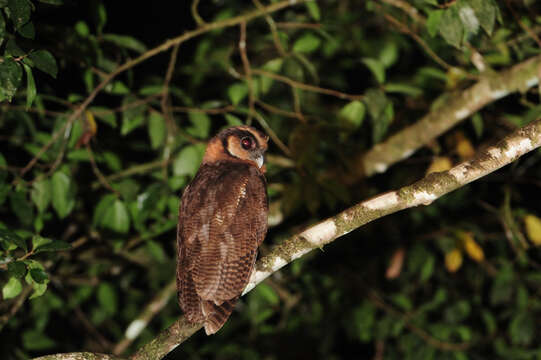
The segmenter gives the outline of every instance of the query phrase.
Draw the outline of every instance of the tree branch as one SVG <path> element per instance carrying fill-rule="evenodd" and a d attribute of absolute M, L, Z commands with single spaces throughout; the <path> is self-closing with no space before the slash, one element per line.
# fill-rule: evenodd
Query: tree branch
<path fill-rule="evenodd" d="M 449 95 L 444 107 L 435 108 L 417 122 L 393 135 L 383 142 L 376 145 L 358 160 L 359 175 L 370 176 L 377 173 L 385 172 L 388 167 L 401 160 L 408 157 L 420 148 L 487 105 L 516 91 L 524 91 L 538 84 L 541 73 L 541 56 L 536 56 L 502 72 L 484 77 L 468 89 Z"/>
<path fill-rule="evenodd" d="M 78 352 L 74 353 L 67 353 L 48 355 L 32 359 L 35 360 L 125 360 L 122 358 L 111 355 L 97 353 L 85 352 Z"/>
<path fill-rule="evenodd" d="M 394 191 L 388 192 L 360 203 L 332 217 L 313 225 L 302 232 L 293 236 L 274 248 L 271 253 L 259 260 L 243 294 L 247 293 L 266 278 L 287 264 L 317 248 L 321 249 L 325 245 L 361 226 L 384 216 L 409 208 L 421 205 L 428 205 L 440 197 L 490 173 L 516 160 L 521 156 L 541 146 L 541 120 L 537 120 L 506 137 L 496 145 L 478 153 L 473 159 L 462 163 L 447 171 L 432 173 L 415 183 Z M 153 360 L 162 358 L 201 328 L 201 324 L 189 324 L 184 317 L 180 317 L 174 324 L 160 333 L 157 337 L 137 351 L 130 360 Z M 75 353 L 71 354 L 58 354 L 41 357 L 35 360 L 92 359 L 119 359 L 108 355 L 84 353 Z"/>
<path fill-rule="evenodd" d="M 447 171 L 432 173 L 417 182 L 397 190 L 388 192 L 360 203 L 332 217 L 313 225 L 302 232 L 293 236 L 277 246 L 269 254 L 258 261 L 243 295 L 250 291 L 263 280 L 289 263 L 315 249 L 320 249 L 325 245 L 346 234 L 374 220 L 405 209 L 422 205 L 427 205 L 446 194 L 491 173 L 516 160 L 521 156 L 541 146 L 541 120 L 537 120 L 509 135 L 496 145 L 478 153 L 473 159 L 462 163 Z M 203 326 L 196 324 L 190 324 L 181 316 L 177 321 L 148 344 L 139 349 L 130 359 L 135 360 L 159 359 L 171 351 Z"/>

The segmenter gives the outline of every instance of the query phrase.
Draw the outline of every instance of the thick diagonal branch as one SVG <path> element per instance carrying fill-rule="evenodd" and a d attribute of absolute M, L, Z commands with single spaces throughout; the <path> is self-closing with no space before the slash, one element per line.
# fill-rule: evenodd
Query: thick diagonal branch
<path fill-rule="evenodd" d="M 516 160 L 521 156 L 541 146 L 541 120 L 538 120 L 511 134 L 497 144 L 477 154 L 474 159 L 464 162 L 447 171 L 431 174 L 415 183 L 394 191 L 388 192 L 360 203 L 332 217 L 320 222 L 293 236 L 274 248 L 271 253 L 259 260 L 244 293 L 251 291 L 260 282 L 289 263 L 315 249 L 319 249 L 340 237 L 374 220 L 405 209 L 422 205 L 428 205 L 440 197 L 490 173 Z M 201 325 L 191 325 L 182 317 L 150 343 L 143 346 L 130 360 L 155 359 L 161 358 L 201 328 Z"/>

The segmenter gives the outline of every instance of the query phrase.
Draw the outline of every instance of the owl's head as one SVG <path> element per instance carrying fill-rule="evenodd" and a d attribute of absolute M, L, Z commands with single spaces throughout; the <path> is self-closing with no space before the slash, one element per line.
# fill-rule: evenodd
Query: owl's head
<path fill-rule="evenodd" d="M 209 163 L 221 160 L 240 160 L 253 162 L 259 168 L 263 167 L 264 157 L 264 153 L 267 149 L 268 136 L 253 127 L 247 126 L 238 126 L 225 129 L 219 133 L 209 141 L 202 163 Z"/>

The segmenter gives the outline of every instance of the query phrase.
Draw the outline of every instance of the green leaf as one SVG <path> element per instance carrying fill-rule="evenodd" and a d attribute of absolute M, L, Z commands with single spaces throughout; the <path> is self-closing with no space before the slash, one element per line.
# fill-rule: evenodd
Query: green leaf
<path fill-rule="evenodd" d="M 39 212 L 41 213 L 45 211 L 49 205 L 51 201 L 52 192 L 52 188 L 49 179 L 42 179 L 33 183 L 31 193 L 31 198 L 33 202 L 36 206 Z"/>
<path fill-rule="evenodd" d="M 31 12 L 31 3 L 27 0 L 8 0 L 8 8 L 10 12 L 10 17 L 12 21 L 15 26 L 15 28 L 19 28 L 30 20 Z"/>
<path fill-rule="evenodd" d="M 19 34 L 25 38 L 30 39 L 34 39 L 35 35 L 35 30 L 34 26 L 32 22 L 27 22 L 27 23 L 18 28 L 17 31 Z"/>
<path fill-rule="evenodd" d="M 24 64 L 23 65 L 23 66 L 25 70 L 27 79 L 27 83 L 26 96 L 27 94 L 26 103 L 26 109 L 29 109 L 34 101 L 36 97 L 37 92 L 36 91 L 36 87 L 34 79 L 32 72 L 32 70 L 28 65 Z"/>
<path fill-rule="evenodd" d="M 388 68 L 395 64 L 399 56 L 399 52 L 397 43 L 388 41 L 384 43 L 383 48 L 380 52 L 378 58 L 379 62 L 385 67 L 383 68 Z"/>
<path fill-rule="evenodd" d="M 311 17 L 316 21 L 320 21 L 321 17 L 321 15 L 319 7 L 316 1 L 309 1 L 305 3 L 307 9 Z"/>
<path fill-rule="evenodd" d="M 36 254 L 41 252 L 56 251 L 60 251 L 67 250 L 71 249 L 71 245 L 68 243 L 64 241 L 58 240 L 53 240 L 50 242 L 42 245 L 35 248 L 34 253 Z"/>
<path fill-rule="evenodd" d="M 420 277 L 420 282 L 425 282 L 430 279 L 434 271 L 435 261 L 435 256 L 431 256 L 426 259 L 426 261 L 421 268 Z"/>
<path fill-rule="evenodd" d="M 2 295 L 4 300 L 5 300 L 16 297 L 18 295 L 19 295 L 22 290 L 22 285 L 20 281 L 20 280 L 15 277 L 11 276 L 13 277 L 10 277 L 7 283 L 3 286 L 2 291 Z"/>
<path fill-rule="evenodd" d="M 23 261 L 13 261 L 9 263 L 8 264 L 8 271 L 9 275 L 18 279 L 20 279 L 24 277 L 26 273 L 26 267 Z"/>
<path fill-rule="evenodd" d="M 440 20 L 440 25 L 439 29 L 440 35 L 444 38 L 446 42 L 453 46 L 460 49 L 463 37 L 464 31 L 464 27 L 462 22 L 459 16 L 456 6 L 450 6 L 448 9 L 444 10 Z"/>
<path fill-rule="evenodd" d="M 362 102 L 358 101 L 352 101 L 343 107 L 339 112 L 338 116 L 342 123 L 346 128 L 355 129 L 361 125 L 365 115 L 365 106 Z"/>
<path fill-rule="evenodd" d="M 22 70 L 19 64 L 11 58 L 0 58 L 0 102 L 6 100 L 11 101 L 17 90 L 20 85 L 22 78 Z"/>
<path fill-rule="evenodd" d="M 21 237 L 12 231 L 8 229 L 0 229 L 0 240 L 4 241 L 8 243 L 13 244 L 22 249 L 26 252 L 28 251 L 28 248 L 25 240 Z"/>
<path fill-rule="evenodd" d="M 262 68 L 267 71 L 274 72 L 276 73 L 280 71 L 282 67 L 283 63 L 283 59 L 279 58 L 277 58 L 267 62 Z M 260 79 L 259 86 L 260 84 L 260 89 L 262 94 L 267 94 L 275 80 L 271 78 L 266 76 L 261 76 Z"/>
<path fill-rule="evenodd" d="M 121 81 L 115 81 L 105 86 L 105 91 L 111 94 L 118 95 L 125 95 L 130 93 L 130 89 Z"/>
<path fill-rule="evenodd" d="M 273 305 L 278 305 L 280 301 L 279 297 L 273 288 L 268 285 L 264 283 L 260 284 L 259 284 L 255 290 L 260 297 L 265 300 L 268 304 Z"/>
<path fill-rule="evenodd" d="M 406 311 L 410 311 L 413 307 L 413 305 L 410 298 L 403 294 L 396 294 L 392 296 L 392 302 L 403 310 Z"/>
<path fill-rule="evenodd" d="M 248 95 L 249 91 L 249 89 L 247 85 L 243 82 L 238 82 L 233 84 L 227 89 L 228 96 L 231 101 L 233 105 L 237 105 Z"/>
<path fill-rule="evenodd" d="M 164 119 L 160 113 L 156 112 L 152 112 L 149 116 L 148 121 L 148 131 L 152 149 L 156 149 L 160 147 L 164 142 L 166 134 L 166 130 L 165 123 Z"/>
<path fill-rule="evenodd" d="M 103 160 L 112 171 L 120 171 L 122 167 L 122 164 L 120 159 L 118 155 L 112 152 L 108 151 L 107 151 L 103 153 Z"/>
<path fill-rule="evenodd" d="M 29 54 L 29 57 L 37 68 L 42 71 L 48 74 L 54 78 L 56 78 L 58 71 L 56 60 L 50 52 L 46 50 L 38 50 Z"/>
<path fill-rule="evenodd" d="M 42 269 L 38 268 L 34 268 L 29 270 L 29 273 L 33 280 L 35 282 L 39 284 L 43 284 L 48 280 L 48 276 L 46 272 Z"/>
<path fill-rule="evenodd" d="M 311 33 L 306 33 L 296 40 L 293 46 L 293 51 L 301 53 L 311 53 L 318 49 L 321 43 L 321 39 Z"/>
<path fill-rule="evenodd" d="M 374 307 L 368 302 L 364 302 L 362 305 L 355 308 L 351 317 L 351 319 L 354 329 L 355 334 L 361 342 L 368 342 L 372 340 L 373 335 L 374 331 L 374 327 L 376 320 L 376 312 Z"/>
<path fill-rule="evenodd" d="M 5 30 L 6 23 L 3 14 L 1 10 L 0 13 L 0 44 L 1 46 L 4 39 L 6 33 Z"/>
<path fill-rule="evenodd" d="M 105 123 L 114 128 L 116 128 L 117 124 L 115 113 L 110 111 L 111 110 L 105 107 L 100 107 L 94 106 L 96 107 L 90 107 L 88 110 L 99 120 Z"/>
<path fill-rule="evenodd" d="M 30 284 L 34 290 L 30 299 L 34 299 L 44 294 L 47 289 L 47 285 L 49 282 L 49 277 L 45 278 L 42 276 L 38 275 L 38 272 L 42 275 L 42 271 L 46 276 L 45 270 L 42 265 L 38 262 L 33 260 L 25 260 L 27 266 L 28 272 L 25 277 L 26 283 Z M 33 271 L 35 277 L 42 282 L 37 282 L 34 278 L 31 273 Z M 32 270 L 37 270 L 35 269 L 39 270 L 36 272 Z"/>
<path fill-rule="evenodd" d="M 482 117 L 479 112 L 476 112 L 472 117 L 471 121 L 477 138 L 481 138 L 481 137 L 483 133 L 483 121 Z"/>
<path fill-rule="evenodd" d="M 479 30 L 480 23 L 475 13 L 473 8 L 469 5 L 470 0 L 467 0 L 467 2 L 463 1 L 458 1 L 458 11 L 459 17 L 464 27 L 465 31 L 472 34 L 477 34 Z"/>
<path fill-rule="evenodd" d="M 147 250 L 150 254 L 156 261 L 160 263 L 164 263 L 166 259 L 165 251 L 164 250 L 162 246 L 162 245 L 155 241 L 151 240 L 147 240 L 146 245 Z"/>
<path fill-rule="evenodd" d="M 93 226 L 101 226 L 105 218 L 106 212 L 110 209 L 114 202 L 116 198 L 113 194 L 108 194 L 104 196 L 103 196 L 96 206 L 94 210 L 93 222 Z"/>
<path fill-rule="evenodd" d="M 79 21 L 75 23 L 74 28 L 77 34 L 84 38 L 88 37 L 90 33 L 90 30 L 86 22 L 82 21 Z"/>
<path fill-rule="evenodd" d="M 8 184 L 4 184 L 0 183 L 0 205 L 2 205 L 7 197 L 7 196 L 11 190 L 11 186 Z M 0 173 L 1 175 L 1 171 L 0 169 Z"/>
<path fill-rule="evenodd" d="M 530 345 L 534 337 L 535 331 L 535 326 L 534 319 L 531 314 L 527 311 L 521 311 L 514 315 L 510 323 L 509 328 L 509 333 L 511 338 L 511 342 L 515 345 L 519 345 L 524 346 Z"/>
<path fill-rule="evenodd" d="M 203 113 L 189 112 L 188 116 L 192 124 L 191 126 L 186 129 L 189 134 L 198 138 L 206 139 L 209 135 L 211 122 L 209 117 L 207 114 Z"/>
<path fill-rule="evenodd" d="M 370 58 L 363 58 L 361 61 L 366 65 L 375 77 L 378 82 L 378 83 L 383 84 L 385 81 L 385 68 L 383 64 L 383 63 L 378 60 Z"/>
<path fill-rule="evenodd" d="M 117 312 L 118 304 L 117 294 L 115 288 L 110 284 L 106 282 L 102 282 L 99 286 L 97 291 L 97 295 L 98 301 L 102 309 L 109 315 L 113 315 Z"/>
<path fill-rule="evenodd" d="M 430 10 L 428 13 L 428 17 L 426 23 L 427 28 L 428 32 L 431 37 L 435 37 L 438 34 L 441 20 L 444 10 Z"/>
<path fill-rule="evenodd" d="M 228 125 L 231 126 L 238 126 L 243 124 L 242 120 L 235 116 L 230 114 L 225 114 L 224 116 Z"/>
<path fill-rule="evenodd" d="M 30 203 L 27 199 L 26 193 L 19 191 L 15 191 L 9 194 L 11 208 L 22 224 L 26 226 L 32 224 L 34 216 L 34 212 L 32 207 Z"/>
<path fill-rule="evenodd" d="M 195 145 L 191 145 L 183 148 L 178 154 L 175 158 L 173 162 L 173 174 L 176 176 L 187 175 L 194 176 L 198 169 L 200 165 L 202 158 L 202 154 L 199 150 Z"/>
<path fill-rule="evenodd" d="M 6 45 L 5 50 L 6 55 L 10 55 L 14 57 L 16 57 L 25 56 L 26 54 L 17 44 L 14 37 L 10 38 L 9 38 Z M 21 71 L 21 78 L 22 76 L 22 69 Z"/>
<path fill-rule="evenodd" d="M 124 35 L 112 34 L 103 34 L 102 36 L 103 40 L 116 44 L 118 46 L 133 50 L 138 53 L 142 53 L 147 50 L 146 46 L 141 42 L 133 37 Z"/>
<path fill-rule="evenodd" d="M 70 177 L 61 171 L 58 171 L 53 174 L 51 181 L 52 191 L 52 205 L 55 210 L 60 218 L 62 219 L 69 215 L 73 209 L 75 205 L 75 190 L 74 185 Z"/>
<path fill-rule="evenodd" d="M 469 5 L 473 8 L 482 28 L 485 30 L 488 35 L 492 35 L 498 11 L 498 9 L 494 2 L 489 0 L 469 0 Z"/>
<path fill-rule="evenodd" d="M 57 344 L 42 331 L 36 330 L 26 330 L 22 335 L 22 341 L 23 345 L 26 350 L 34 351 L 50 349 Z"/>
<path fill-rule="evenodd" d="M 104 27 L 107 21 L 107 13 L 104 4 L 100 3 L 97 3 L 95 9 L 95 14 L 97 33 L 101 34 Z"/>
<path fill-rule="evenodd" d="M 130 226 L 130 220 L 127 208 L 124 202 L 116 198 L 110 207 L 104 211 L 104 216 L 101 221 L 102 226 L 109 229 L 119 233 L 128 233 Z"/>
<path fill-rule="evenodd" d="M 378 143 L 385 135 L 389 126 L 393 119 L 394 115 L 393 104 L 390 102 L 382 91 L 378 89 L 371 89 L 366 92 L 364 101 L 367 106 L 369 114 L 371 115 L 372 129 L 372 136 L 374 143 Z"/>
<path fill-rule="evenodd" d="M 481 314 L 482 314 L 483 321 L 485 325 L 486 331 L 487 334 L 490 335 L 494 334 L 497 329 L 497 324 L 496 320 L 492 314 L 488 311 L 487 310 L 483 310 Z"/>
<path fill-rule="evenodd" d="M 52 239 L 40 236 L 41 235 L 34 235 L 32 238 L 32 249 L 34 250 L 39 247 L 41 246 L 49 243 L 52 242 Z"/>
<path fill-rule="evenodd" d="M 385 92 L 392 93 L 401 93 L 407 95 L 416 97 L 422 95 L 423 91 L 422 89 L 408 84 L 400 83 L 387 83 L 384 87 Z"/>
<path fill-rule="evenodd" d="M 126 135 L 143 124 L 144 123 L 145 115 L 144 117 L 145 110 L 144 106 L 140 105 L 127 108 L 122 114 L 122 118 L 121 135 L 125 136 Z M 127 95 L 123 100 L 122 105 L 126 106 L 138 100 L 138 98 L 131 95 Z"/>
<path fill-rule="evenodd" d="M 2 167 L 6 167 L 8 166 L 7 161 L 6 161 L 4 156 L 0 153 L 0 184 L 6 181 L 8 173 L 8 172 L 3 169 Z"/>

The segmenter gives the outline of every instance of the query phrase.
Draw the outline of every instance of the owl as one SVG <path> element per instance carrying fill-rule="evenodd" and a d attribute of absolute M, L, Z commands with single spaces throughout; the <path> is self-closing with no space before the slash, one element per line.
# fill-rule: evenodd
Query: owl
<path fill-rule="evenodd" d="M 264 153 L 267 149 L 268 137 L 254 128 L 247 126 L 239 126 L 223 130 L 209 141 L 199 170 L 184 192 L 181 199 L 177 232 L 177 282 L 178 300 L 187 320 L 192 323 L 203 323 L 207 335 L 213 334 L 222 327 L 230 315 L 254 268 L 258 247 L 266 236 L 268 205 L 264 172 Z"/>

